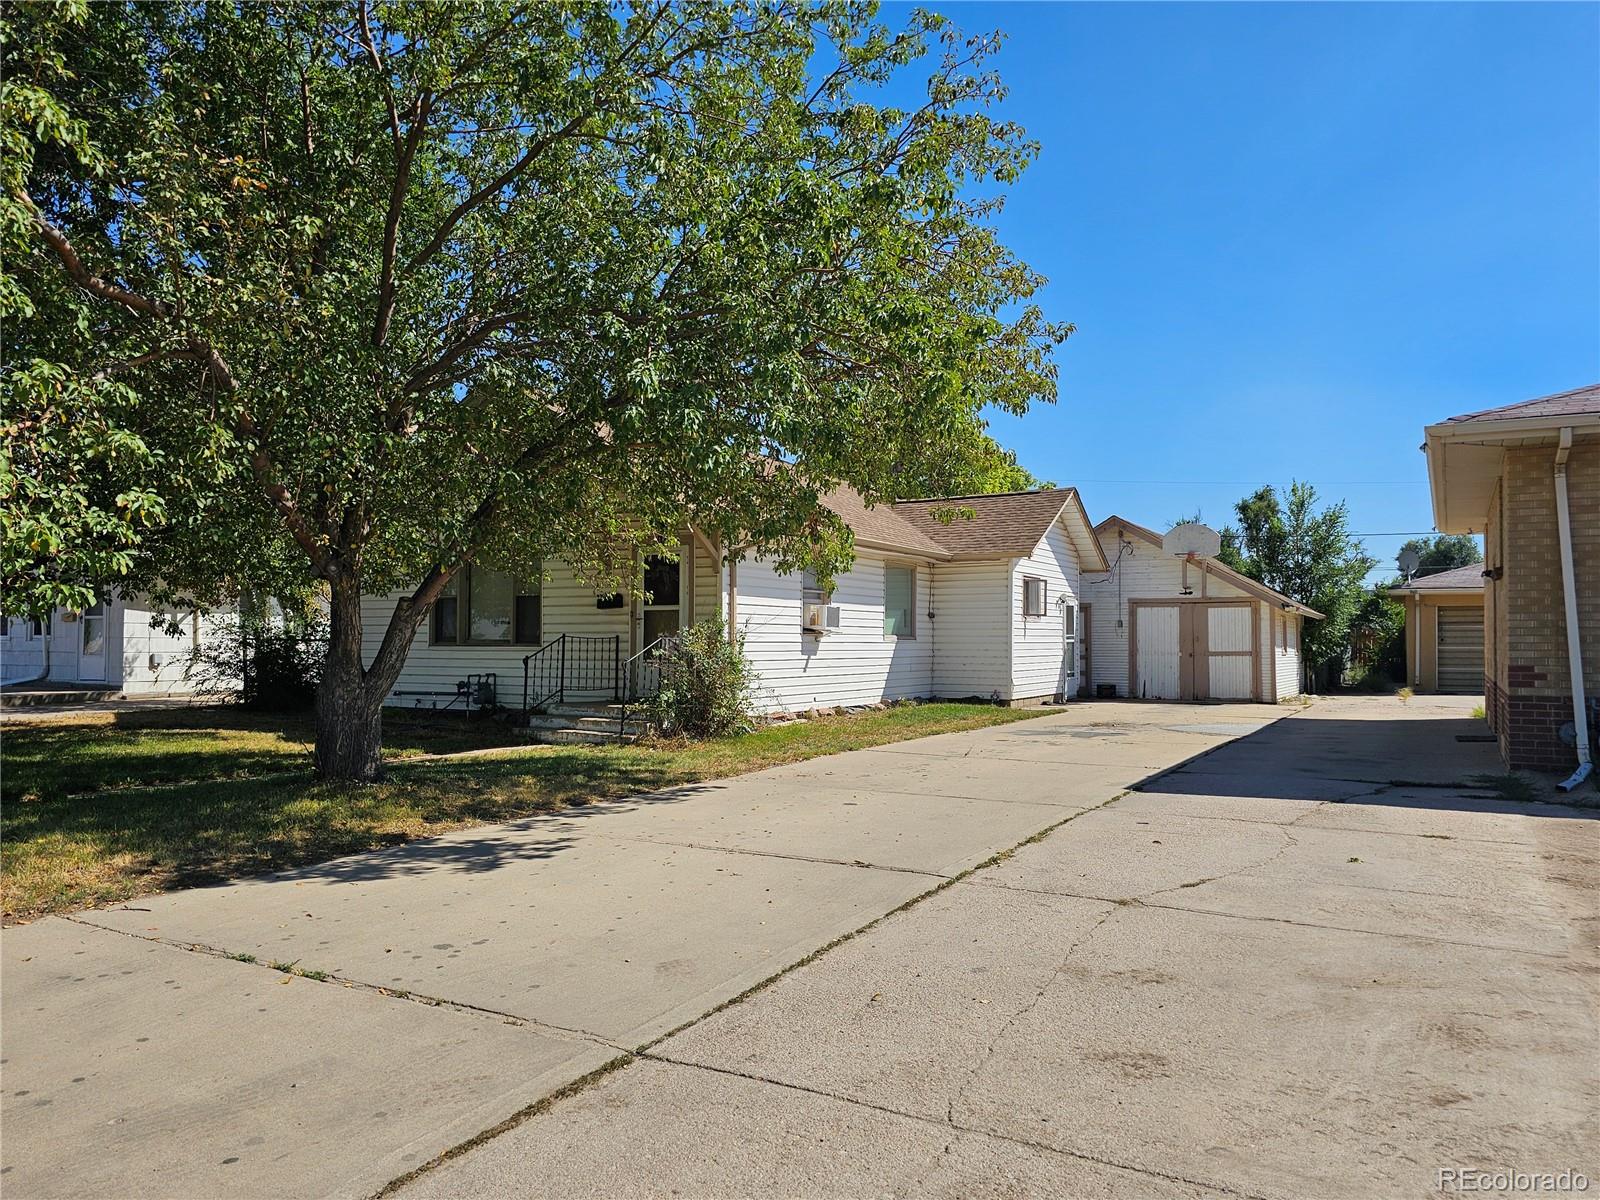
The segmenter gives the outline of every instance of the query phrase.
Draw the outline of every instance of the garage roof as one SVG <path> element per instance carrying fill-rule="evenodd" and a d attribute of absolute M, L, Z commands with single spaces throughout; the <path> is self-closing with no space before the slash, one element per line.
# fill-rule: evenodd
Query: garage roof
<path fill-rule="evenodd" d="M 1387 590 L 1391 592 L 1417 593 L 1464 592 L 1482 592 L 1484 588 L 1483 562 L 1473 564 L 1416 578 Z"/>

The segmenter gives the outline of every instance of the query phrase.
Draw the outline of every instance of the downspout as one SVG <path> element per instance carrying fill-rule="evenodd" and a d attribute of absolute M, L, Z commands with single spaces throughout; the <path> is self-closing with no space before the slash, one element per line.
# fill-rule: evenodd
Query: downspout
<path fill-rule="evenodd" d="M 1574 791 L 1594 771 L 1588 732 L 1588 715 L 1584 683 L 1567 481 L 1567 462 L 1572 443 L 1572 428 L 1566 427 L 1561 430 L 1554 466 L 1554 478 L 1568 653 L 1578 766 L 1576 772 L 1557 786 L 1564 792 Z"/>

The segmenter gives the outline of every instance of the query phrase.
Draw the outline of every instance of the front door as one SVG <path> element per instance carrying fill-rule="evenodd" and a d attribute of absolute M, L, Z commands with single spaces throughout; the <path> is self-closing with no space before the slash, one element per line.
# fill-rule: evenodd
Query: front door
<path fill-rule="evenodd" d="M 644 595 L 641 608 L 642 623 L 640 649 L 647 649 L 659 639 L 674 634 L 680 628 L 682 608 L 682 560 L 653 555 L 646 558 L 644 570 Z"/>
<path fill-rule="evenodd" d="M 81 638 L 77 676 L 82 681 L 103 681 L 107 680 L 106 615 L 104 601 L 98 601 L 80 615 Z"/>

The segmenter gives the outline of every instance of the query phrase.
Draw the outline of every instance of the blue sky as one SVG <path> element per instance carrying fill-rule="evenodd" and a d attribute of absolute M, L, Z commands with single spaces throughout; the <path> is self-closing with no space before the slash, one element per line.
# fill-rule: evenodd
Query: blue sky
<path fill-rule="evenodd" d="M 1009 38 L 996 63 L 1011 92 L 1001 114 L 1023 124 L 1043 148 L 998 219 L 1005 242 L 1052 281 L 1041 298 L 1048 315 L 1079 326 L 1060 352 L 1060 402 L 992 426 L 1035 475 L 1080 487 L 1095 520 L 1116 512 L 1160 529 L 1195 509 L 1220 528 L 1237 498 L 1259 483 L 1310 479 L 1325 499 L 1347 499 L 1356 531 L 1373 535 L 1431 530 L 1421 429 L 1428 422 L 1600 380 L 1600 7 L 1592 4 L 1223 5 L 931 4 L 967 31 L 1001 28 Z M 1365 542 L 1389 566 L 1403 536 L 1371 536 Z"/>

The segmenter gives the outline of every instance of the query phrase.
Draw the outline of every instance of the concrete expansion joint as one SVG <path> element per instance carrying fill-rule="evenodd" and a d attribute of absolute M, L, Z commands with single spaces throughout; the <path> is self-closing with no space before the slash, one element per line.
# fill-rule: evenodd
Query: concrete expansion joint
<path fill-rule="evenodd" d="M 224 960 L 316 984 L 376 994 L 390 999 L 497 1019 L 506 1024 L 529 1029 L 554 1040 L 592 1044 L 631 1055 L 629 1048 L 586 1030 L 556 1025 L 516 1013 L 372 983 L 313 968 L 301 968 L 298 962 L 279 965 L 261 961 L 254 956 L 203 943 L 179 940 L 125 930 L 87 920 L 76 914 L 64 914 L 60 918 L 79 926 L 181 951 Z"/>
<path fill-rule="evenodd" d="M 1204 1188 L 1243 1200 L 1274 1200 L 1262 1194 L 1245 1191 L 1216 1181 L 1161 1171 L 1002 1132 L 962 1123 L 953 1118 L 954 1099 L 947 1107 L 947 1114 L 944 1120 L 823 1089 L 746 1071 L 676 1058 L 652 1051 L 639 1053 L 637 1057 L 663 1065 L 707 1072 L 798 1092 L 938 1128 L 1012 1144 L 1047 1154 L 1187 1186 Z"/>
<path fill-rule="evenodd" d="M 1493 951 L 1553 961 L 1570 961 L 1567 954 L 1481 943 L 1408 932 L 1374 930 L 1288 918 L 1236 913 L 1204 907 L 1148 902 L 1138 897 L 1120 898 L 1083 893 L 980 881 L 975 881 L 973 885 L 1044 896 L 1051 896 L 1109 904 L 1121 907 L 1143 907 L 1182 914 L 1213 917 L 1235 921 L 1268 923 L 1372 937 Z"/>
<path fill-rule="evenodd" d="M 713 852 L 854 868 L 917 875 L 937 879 L 946 879 L 950 877 L 938 871 L 868 862 L 858 859 L 852 860 L 785 853 L 697 842 L 619 834 L 597 833 L 592 835 L 606 840 L 658 845 L 694 849 Z"/>

